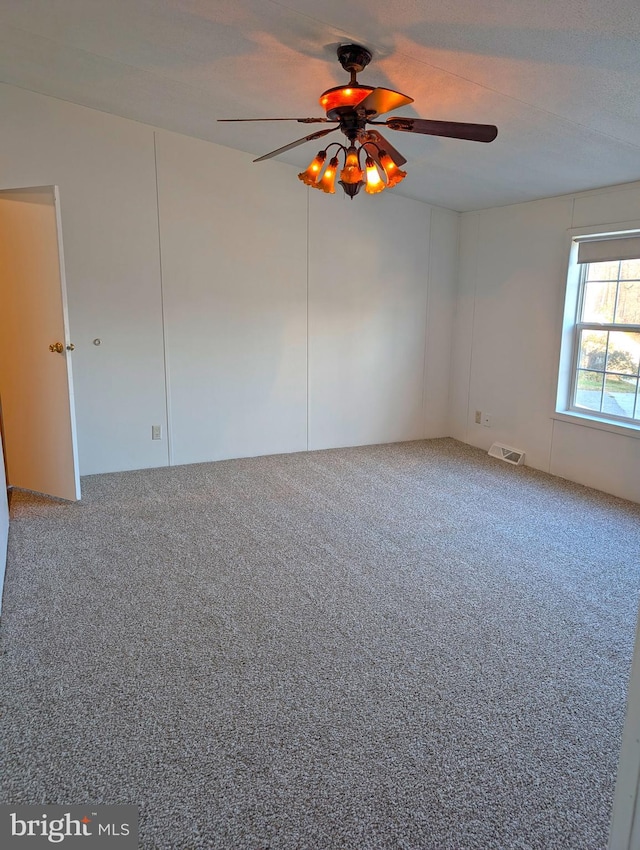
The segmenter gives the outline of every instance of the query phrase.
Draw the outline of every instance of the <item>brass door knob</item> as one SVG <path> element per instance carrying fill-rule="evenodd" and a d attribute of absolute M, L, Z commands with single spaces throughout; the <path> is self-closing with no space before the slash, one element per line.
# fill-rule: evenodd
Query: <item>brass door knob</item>
<path fill-rule="evenodd" d="M 55 353 L 61 353 L 64 351 L 64 347 L 62 343 L 60 342 L 56 342 L 58 343 L 50 344 L 49 347 L 50 352 Z"/>

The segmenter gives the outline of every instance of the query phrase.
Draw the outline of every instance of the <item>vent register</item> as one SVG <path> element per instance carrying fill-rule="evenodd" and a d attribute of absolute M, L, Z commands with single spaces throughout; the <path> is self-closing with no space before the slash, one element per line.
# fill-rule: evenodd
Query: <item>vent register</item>
<path fill-rule="evenodd" d="M 502 460 L 513 465 L 523 465 L 525 456 L 523 451 L 497 443 L 493 443 L 487 454 L 492 457 Z"/>

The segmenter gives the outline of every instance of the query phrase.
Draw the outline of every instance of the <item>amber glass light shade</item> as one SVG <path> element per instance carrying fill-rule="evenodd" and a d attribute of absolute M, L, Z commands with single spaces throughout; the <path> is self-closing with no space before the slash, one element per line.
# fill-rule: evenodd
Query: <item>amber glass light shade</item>
<path fill-rule="evenodd" d="M 335 193 L 335 182 L 338 165 L 338 157 L 333 157 L 330 161 L 317 187 L 326 193 Z"/>
<path fill-rule="evenodd" d="M 307 185 L 314 186 L 318 181 L 326 156 L 326 151 L 320 151 L 305 171 L 298 174 L 298 178 Z"/>
<path fill-rule="evenodd" d="M 371 157 L 367 157 L 365 164 L 366 170 L 366 184 L 365 191 L 370 194 L 375 194 L 381 192 L 386 188 L 374 161 Z"/>
<path fill-rule="evenodd" d="M 348 148 L 346 154 L 345 165 L 341 172 L 341 178 L 339 182 L 348 196 L 352 199 L 357 194 L 364 183 L 363 176 L 363 172 L 359 165 L 358 153 L 354 145 Z"/>
<path fill-rule="evenodd" d="M 383 150 L 380 150 L 379 155 L 379 160 L 387 179 L 387 187 L 390 188 L 396 185 L 406 177 L 406 171 L 401 170 L 393 161 L 387 152 Z"/>
<path fill-rule="evenodd" d="M 363 172 L 359 165 L 358 155 L 356 149 L 352 146 L 347 151 L 345 166 L 342 170 L 341 175 L 341 182 L 349 184 L 355 184 L 363 181 Z"/>
<path fill-rule="evenodd" d="M 327 113 L 331 112 L 338 107 L 347 106 L 356 106 L 370 94 L 374 89 L 369 87 L 356 84 L 352 86 L 341 86 L 330 89 L 324 92 L 320 97 L 319 103 Z"/>

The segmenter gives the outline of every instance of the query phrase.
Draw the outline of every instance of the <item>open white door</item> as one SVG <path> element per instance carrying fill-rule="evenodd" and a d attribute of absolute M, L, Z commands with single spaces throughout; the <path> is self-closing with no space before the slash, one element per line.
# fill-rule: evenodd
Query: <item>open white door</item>
<path fill-rule="evenodd" d="M 74 501 L 80 499 L 80 491 L 71 363 L 71 344 L 69 340 L 61 226 L 57 186 L 0 191 L 0 396 L 8 485 Z"/>

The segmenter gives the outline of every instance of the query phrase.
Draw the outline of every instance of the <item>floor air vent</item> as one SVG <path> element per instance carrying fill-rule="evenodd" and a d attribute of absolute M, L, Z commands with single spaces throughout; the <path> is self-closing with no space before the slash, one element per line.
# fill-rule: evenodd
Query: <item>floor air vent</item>
<path fill-rule="evenodd" d="M 503 460 L 514 465 L 522 465 L 524 462 L 525 453 L 517 449 L 502 445 L 498 443 L 494 443 L 489 450 L 489 456 Z"/>

